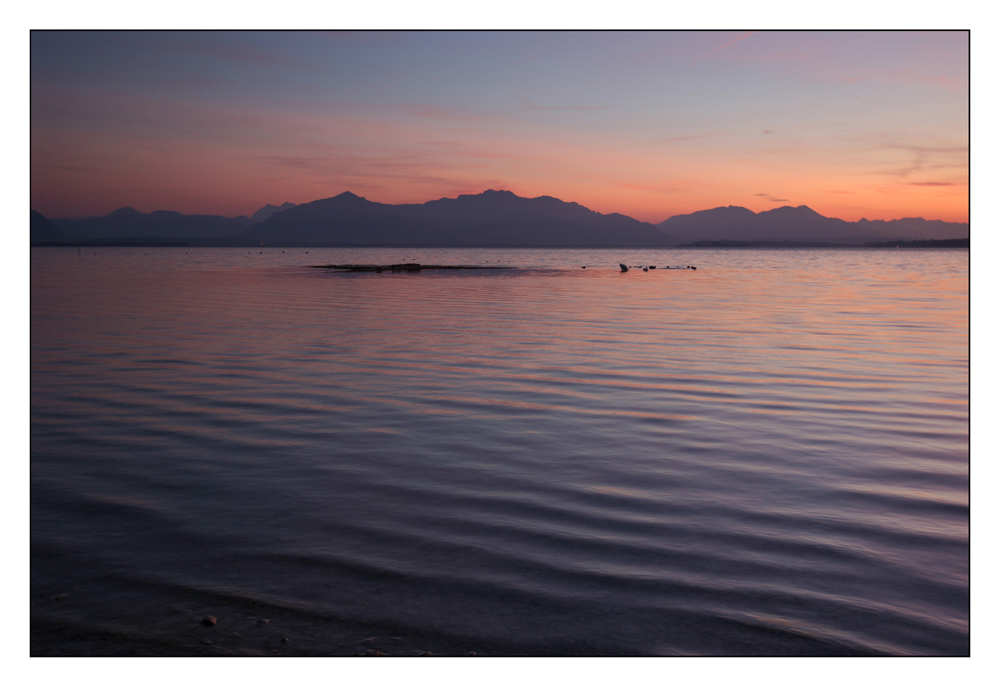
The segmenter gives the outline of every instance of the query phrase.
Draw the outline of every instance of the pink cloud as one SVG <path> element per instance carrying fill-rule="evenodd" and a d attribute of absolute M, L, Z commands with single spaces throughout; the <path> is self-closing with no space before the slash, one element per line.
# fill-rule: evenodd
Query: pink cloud
<path fill-rule="evenodd" d="M 688 67 L 692 67 L 696 64 L 709 58 L 726 48 L 747 38 L 757 32 L 755 31 L 751 31 L 716 48 L 699 58 L 691 62 Z"/>

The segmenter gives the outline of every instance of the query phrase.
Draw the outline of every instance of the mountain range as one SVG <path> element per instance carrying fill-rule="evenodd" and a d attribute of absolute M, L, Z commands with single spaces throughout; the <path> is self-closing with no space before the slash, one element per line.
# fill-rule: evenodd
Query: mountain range
<path fill-rule="evenodd" d="M 249 217 L 232 218 L 209 215 L 186 215 L 170 211 L 140 212 L 127 206 L 102 217 L 50 220 L 32 210 L 32 243 L 61 243 L 184 242 L 194 245 L 338 246 L 659 247 L 721 243 L 741 245 L 766 242 L 861 245 L 878 242 L 968 238 L 970 225 L 917 218 L 852 222 L 825 217 L 805 206 L 780 208 L 756 213 L 744 207 L 728 206 L 671 217 L 657 225 L 616 213 L 604 214 L 548 196 L 525 198 L 504 190 L 489 190 L 482 193 L 413 204 L 392 205 L 370 201 L 349 192 L 304 204 L 266 205 Z"/>
<path fill-rule="evenodd" d="M 129 206 L 115 210 L 106 216 L 81 219 L 53 219 L 53 223 L 69 241 L 88 242 L 96 240 L 119 239 L 227 239 L 237 236 L 253 224 L 250 218 L 243 216 L 232 218 L 210 215 L 184 215 L 178 212 L 161 210 L 143 214 Z"/>
<path fill-rule="evenodd" d="M 568 203 L 546 196 L 531 199 L 520 197 L 508 191 L 489 190 L 477 195 L 462 195 L 455 199 L 442 199 L 420 204 L 389 205 L 370 201 L 348 192 L 332 198 L 307 203 L 274 215 L 245 232 L 245 236 L 269 245 L 370 245 L 588 247 L 597 246 L 665 246 L 669 240 L 655 226 L 619 214 L 603 215 L 575 203 Z"/>
<path fill-rule="evenodd" d="M 274 214 L 294 207 L 297 205 L 289 202 L 285 202 L 280 206 L 276 206 L 268 204 L 253 213 L 250 218 L 253 223 L 261 222 L 267 219 Z"/>
<path fill-rule="evenodd" d="M 40 213 L 32 210 L 30 214 L 30 239 L 32 244 L 48 242 L 58 242 L 63 240 L 62 232 L 49 220 Z"/>
<path fill-rule="evenodd" d="M 853 222 L 823 216 L 806 206 L 786 206 L 756 213 L 744 207 L 729 206 L 671 217 L 658 225 L 660 229 L 680 243 L 719 242 L 805 242 L 847 244 L 861 244 L 878 241 L 968 238 L 970 226 L 966 223 L 950 223 L 939 220 L 928 221 L 922 218 L 908 218 L 888 221 L 863 219 Z"/>

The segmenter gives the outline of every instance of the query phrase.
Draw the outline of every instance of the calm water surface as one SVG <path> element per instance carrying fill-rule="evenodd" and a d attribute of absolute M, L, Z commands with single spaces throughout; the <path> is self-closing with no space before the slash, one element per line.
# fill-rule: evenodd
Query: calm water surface
<path fill-rule="evenodd" d="M 553 250 L 34 248 L 31 259 L 31 572 L 32 654 L 421 654 L 906 654 L 969 653 L 968 385 L 968 250 Z M 312 263 L 401 262 L 517 265 L 516 271 L 328 273 Z M 662 268 L 619 273 L 618 262 Z"/>

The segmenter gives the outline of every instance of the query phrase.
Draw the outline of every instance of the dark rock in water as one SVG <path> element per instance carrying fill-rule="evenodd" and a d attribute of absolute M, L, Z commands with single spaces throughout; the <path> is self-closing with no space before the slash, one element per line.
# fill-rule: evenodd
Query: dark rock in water
<path fill-rule="evenodd" d="M 472 651 L 474 652 L 469 652 L 464 655 L 466 656 L 476 656 L 476 652 Z"/>
<path fill-rule="evenodd" d="M 262 626 L 268 625 L 270 620 L 266 619 L 262 619 L 258 620 L 257 625 Z"/>
<path fill-rule="evenodd" d="M 213 616 L 209 615 L 204 618 L 201 622 L 204 626 L 213 626 L 217 624 L 217 618 Z"/>
<path fill-rule="evenodd" d="M 285 637 L 281 639 L 282 643 L 286 643 L 290 642 L 290 639 L 286 637 Z"/>
<path fill-rule="evenodd" d="M 362 653 L 354 653 L 353 656 L 387 656 L 387 654 L 381 652 L 373 649 L 366 651 Z"/>
<path fill-rule="evenodd" d="M 621 263 L 620 263 L 621 272 L 627 272 L 629 268 L 625 264 Z"/>
<path fill-rule="evenodd" d="M 651 269 L 656 269 L 656 266 L 655 265 L 651 265 L 650 264 L 649 269 L 653 270 Z"/>
<path fill-rule="evenodd" d="M 67 598 L 69 595 L 68 591 L 67 593 L 62 593 L 57 595 L 52 598 L 56 601 L 61 600 Z"/>
<path fill-rule="evenodd" d="M 424 651 L 417 655 L 420 656 L 432 656 L 436 655 L 429 651 Z"/>

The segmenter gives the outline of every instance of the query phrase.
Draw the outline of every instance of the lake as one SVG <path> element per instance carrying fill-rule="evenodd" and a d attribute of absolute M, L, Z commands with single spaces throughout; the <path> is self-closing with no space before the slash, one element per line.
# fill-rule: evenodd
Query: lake
<path fill-rule="evenodd" d="M 31 655 L 466 655 L 969 655 L 969 250 L 839 249 L 521 249 L 81 248 L 31 249 Z M 514 266 L 511 270 L 340 273 L 309 265 L 400 262 Z M 618 263 L 658 267 L 620 271 Z"/>

